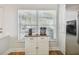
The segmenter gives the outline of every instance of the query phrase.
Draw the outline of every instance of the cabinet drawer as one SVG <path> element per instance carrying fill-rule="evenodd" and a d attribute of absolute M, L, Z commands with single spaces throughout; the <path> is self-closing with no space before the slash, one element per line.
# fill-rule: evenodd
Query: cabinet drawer
<path fill-rule="evenodd" d="M 49 41 L 48 37 L 38 37 L 38 41 L 37 42 L 42 44 L 46 43 L 50 42 Z"/>

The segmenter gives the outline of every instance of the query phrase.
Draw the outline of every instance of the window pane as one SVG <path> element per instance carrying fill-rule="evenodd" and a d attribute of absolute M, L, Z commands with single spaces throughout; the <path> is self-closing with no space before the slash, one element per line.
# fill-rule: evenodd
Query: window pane
<path fill-rule="evenodd" d="M 33 36 L 38 34 L 39 36 L 40 34 L 41 28 L 44 28 L 42 29 L 46 28 L 46 35 L 50 37 L 50 40 L 56 39 L 56 10 L 37 10 L 39 11 L 33 10 L 20 10 L 18 11 L 19 21 L 19 39 L 25 39 L 29 34 L 31 30 L 32 32 L 32 34 Z"/>
<path fill-rule="evenodd" d="M 50 25 L 55 25 L 56 23 L 56 10 L 39 10 L 38 13 L 38 25 L 47 25 L 45 26 Z"/>
<path fill-rule="evenodd" d="M 22 25 L 36 25 L 36 11 L 34 10 L 20 10 L 18 11 L 19 15 L 18 13 L 19 17 L 19 20 Z"/>

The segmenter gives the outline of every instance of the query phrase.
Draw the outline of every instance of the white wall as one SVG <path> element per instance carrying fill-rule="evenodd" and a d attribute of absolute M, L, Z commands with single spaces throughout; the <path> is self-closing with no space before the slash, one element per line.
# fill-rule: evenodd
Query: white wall
<path fill-rule="evenodd" d="M 13 7 L 4 7 L 4 20 L 5 28 L 4 29 L 5 33 L 9 34 L 10 36 L 15 37 L 17 36 L 17 9 Z"/>
<path fill-rule="evenodd" d="M 3 16 L 3 8 L 0 8 L 0 39 L 2 37 L 3 33 L 3 19 L 4 21 Z"/>
<path fill-rule="evenodd" d="M 3 18 L 3 8 L 0 8 L 0 28 L 2 28 L 2 24 Z"/>
<path fill-rule="evenodd" d="M 59 5 L 59 15 L 58 19 L 59 17 L 58 22 L 58 44 L 59 48 L 64 55 L 65 53 L 65 45 L 66 33 L 66 29 L 65 16 L 65 5 L 61 4 L 63 5 Z"/>
<path fill-rule="evenodd" d="M 2 31 L 0 34 L 0 54 L 1 54 L 8 50 L 9 48 L 9 35 L 8 37 L 5 33 L 4 35 L 4 25 L 3 27 L 4 23 L 3 24 L 4 20 L 3 15 L 4 17 L 3 13 L 4 15 L 4 9 L 2 8 L 0 8 L 0 28 L 2 28 L 2 30 L 0 30 L 1 31 Z"/>
<path fill-rule="evenodd" d="M 0 38 L 0 53 L 1 55 L 6 52 L 9 48 L 9 43 L 10 37 L 8 36 L 4 36 L 6 37 Z"/>
<path fill-rule="evenodd" d="M 76 11 L 66 10 L 65 16 L 66 14 L 65 19 L 66 21 L 77 20 L 76 18 L 77 16 L 77 12 Z"/>

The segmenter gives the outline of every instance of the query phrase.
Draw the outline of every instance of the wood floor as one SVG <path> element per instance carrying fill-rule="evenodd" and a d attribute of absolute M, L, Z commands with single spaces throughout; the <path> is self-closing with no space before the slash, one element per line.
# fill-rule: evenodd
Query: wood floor
<path fill-rule="evenodd" d="M 58 50 L 54 51 L 49 51 L 49 55 L 62 55 L 64 54 L 60 51 L 56 51 Z"/>
<path fill-rule="evenodd" d="M 49 51 L 49 55 L 64 55 L 59 51 Z M 25 52 L 11 52 L 9 53 L 7 54 L 9 55 L 25 55 Z"/>
<path fill-rule="evenodd" d="M 11 52 L 9 53 L 7 54 L 9 55 L 25 55 L 25 52 Z"/>

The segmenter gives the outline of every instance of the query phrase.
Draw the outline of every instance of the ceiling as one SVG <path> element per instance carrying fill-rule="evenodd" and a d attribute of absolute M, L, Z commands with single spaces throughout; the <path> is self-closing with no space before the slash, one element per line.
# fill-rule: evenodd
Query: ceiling
<path fill-rule="evenodd" d="M 0 7 L 15 7 L 20 8 L 33 9 L 56 9 L 57 8 L 57 4 L 0 4 Z"/>

